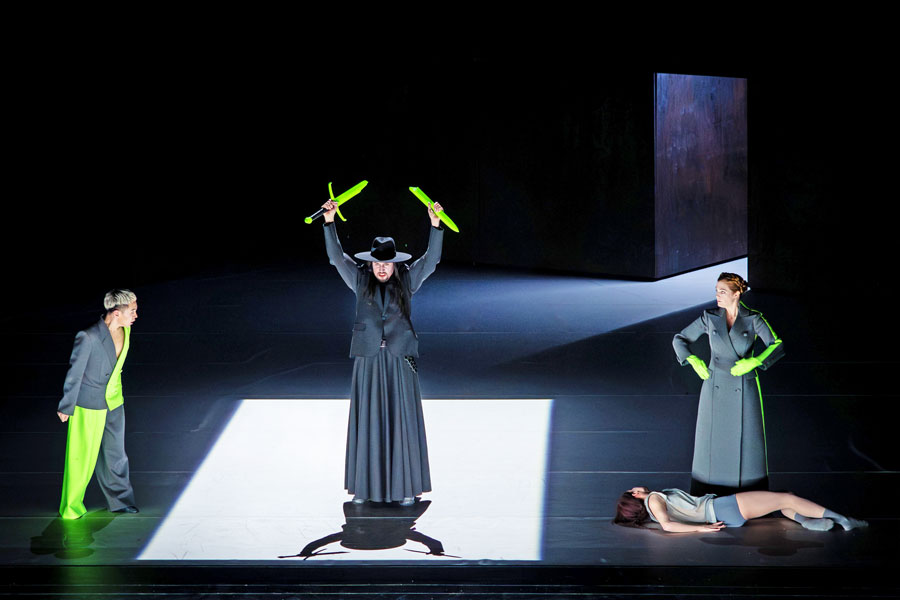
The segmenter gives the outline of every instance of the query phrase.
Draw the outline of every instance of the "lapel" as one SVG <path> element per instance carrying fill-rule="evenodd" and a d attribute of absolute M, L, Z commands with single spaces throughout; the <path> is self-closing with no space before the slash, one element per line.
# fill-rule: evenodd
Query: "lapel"
<path fill-rule="evenodd" d="M 101 344 L 107 355 L 111 370 L 114 369 L 117 362 L 117 358 L 114 344 L 108 327 L 102 319 L 101 319 L 98 325 L 98 333 L 101 340 Z"/>
<path fill-rule="evenodd" d="M 729 338 L 732 344 L 732 347 L 736 349 L 735 341 L 741 341 L 747 331 L 746 324 L 746 319 L 750 314 L 750 310 L 740 302 L 737 317 L 729 333 Z M 747 344 L 741 344 L 742 347 Z"/>
<path fill-rule="evenodd" d="M 731 335 L 727 325 L 726 310 L 723 308 L 717 308 L 714 314 L 715 320 L 714 324 L 716 336 L 723 340 L 726 348 L 730 347 L 733 353 L 737 355 Z M 734 325 L 737 325 L 738 321 L 740 318 L 740 308 L 739 313 Z M 731 331 L 734 331 L 735 327 L 733 326 Z"/>

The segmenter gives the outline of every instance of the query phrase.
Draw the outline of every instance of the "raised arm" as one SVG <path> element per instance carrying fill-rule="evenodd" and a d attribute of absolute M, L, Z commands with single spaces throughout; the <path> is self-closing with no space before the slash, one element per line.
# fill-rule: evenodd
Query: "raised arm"
<path fill-rule="evenodd" d="M 670 519 L 668 515 L 665 501 L 658 495 L 654 493 L 648 497 L 648 503 L 650 511 L 659 523 L 663 530 L 670 532 L 717 532 L 725 526 L 721 521 L 713 524 L 693 524 L 683 523 Z"/>
<path fill-rule="evenodd" d="M 425 254 L 415 261 L 410 266 L 410 294 L 415 293 L 419 288 L 427 277 L 431 275 L 440 261 L 442 251 L 443 229 L 439 219 L 434 211 L 429 208 L 428 213 L 431 225 L 428 247 Z M 439 203 L 435 203 L 434 208 L 438 213 L 443 209 Z"/>
<path fill-rule="evenodd" d="M 336 205 L 330 200 L 323 205 L 327 212 L 324 215 L 324 233 L 326 248 L 330 264 L 335 266 L 346 285 L 355 293 L 357 288 L 357 281 L 359 270 L 355 261 L 343 251 L 337 235 L 336 228 L 334 221 L 334 215 L 336 211 Z"/>

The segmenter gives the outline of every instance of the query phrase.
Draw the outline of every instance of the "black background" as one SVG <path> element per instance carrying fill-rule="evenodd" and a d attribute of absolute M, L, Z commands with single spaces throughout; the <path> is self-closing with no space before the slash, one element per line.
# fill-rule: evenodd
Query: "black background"
<path fill-rule="evenodd" d="M 305 35 L 277 16 L 245 23 L 235 14 L 226 22 L 99 27 L 71 31 L 59 22 L 45 32 L 38 26 L 16 53 L 7 93 L 14 102 L 7 112 L 11 133 L 3 252 L 8 284 L 3 303 L 11 309 L 77 298 L 117 285 L 130 287 L 183 276 L 286 261 L 323 260 L 320 232 L 301 221 L 325 200 L 329 180 L 337 193 L 365 178 L 371 184 L 345 208 L 350 221 L 339 225 L 346 249 L 365 248 L 374 235 L 389 233 L 415 254 L 426 243 L 423 209 L 406 188 L 416 184 L 445 205 L 463 231 L 445 250 L 445 260 L 529 268 L 627 275 L 643 265 L 598 266 L 597 256 L 645 254 L 651 218 L 621 199 L 647 197 L 645 145 L 652 142 L 652 72 L 660 71 L 749 78 L 750 280 L 757 289 L 784 291 L 817 303 L 828 292 L 828 310 L 862 299 L 858 291 L 886 272 L 892 244 L 891 154 L 892 139 L 882 41 L 876 36 L 861 44 L 821 30 L 812 32 L 789 26 L 746 33 L 727 27 L 618 32 L 616 39 L 583 35 L 549 37 L 528 32 L 489 37 L 480 31 L 426 38 L 419 32 L 337 40 Z M 596 151 L 577 141 L 580 132 L 611 131 L 613 149 L 598 167 Z M 606 115 L 633 115 L 596 125 Z M 51 293 L 21 294 L 19 290 L 49 289 Z"/>

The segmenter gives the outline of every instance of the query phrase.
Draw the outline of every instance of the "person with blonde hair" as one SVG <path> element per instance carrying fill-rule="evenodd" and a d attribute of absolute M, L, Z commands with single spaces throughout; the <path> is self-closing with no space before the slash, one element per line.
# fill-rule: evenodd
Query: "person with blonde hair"
<path fill-rule="evenodd" d="M 63 519 L 77 519 L 87 513 L 83 500 L 88 483 L 94 472 L 111 512 L 137 513 L 124 444 L 124 400 L 121 373 L 130 345 L 130 328 L 137 318 L 137 297 L 131 290 L 115 289 L 106 294 L 103 301 L 105 313 L 99 321 L 76 335 L 62 397 L 57 408 L 57 416 L 68 428 L 60 514 Z"/>
<path fill-rule="evenodd" d="M 754 489 L 767 487 L 768 476 L 764 416 L 761 392 L 757 376 L 757 369 L 766 370 L 784 355 L 783 343 L 760 312 L 749 308 L 740 299 L 750 288 L 740 275 L 725 272 L 720 274 L 716 286 L 717 308 L 706 310 L 686 328 L 674 336 L 673 345 L 678 361 L 683 365 L 690 365 L 703 381 L 696 424 L 692 472 L 692 493 L 729 489 Z M 711 353 L 709 365 L 691 351 L 690 346 L 704 335 L 708 336 Z M 753 354 L 758 338 L 766 347 L 760 354 Z"/>

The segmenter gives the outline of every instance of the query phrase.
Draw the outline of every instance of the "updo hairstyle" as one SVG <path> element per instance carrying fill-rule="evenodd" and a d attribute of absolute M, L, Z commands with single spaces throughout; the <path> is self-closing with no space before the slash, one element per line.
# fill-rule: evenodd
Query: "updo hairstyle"
<path fill-rule="evenodd" d="M 732 291 L 733 292 L 738 292 L 742 295 L 750 290 L 750 289 L 746 281 L 739 275 L 735 273 L 724 272 L 719 275 L 717 282 L 725 282 Z"/>

